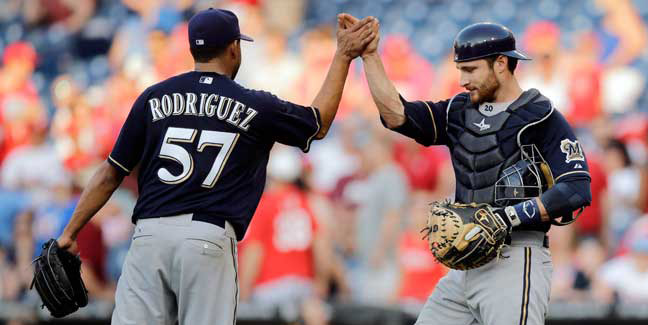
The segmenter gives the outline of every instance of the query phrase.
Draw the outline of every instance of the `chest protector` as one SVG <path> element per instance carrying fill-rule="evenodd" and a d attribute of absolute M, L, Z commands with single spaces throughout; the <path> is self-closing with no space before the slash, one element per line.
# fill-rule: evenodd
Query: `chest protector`
<path fill-rule="evenodd" d="M 447 109 L 447 131 L 452 161 L 456 179 L 456 189 L 455 198 L 456 202 L 465 203 L 473 202 L 494 204 L 495 198 L 495 185 L 504 170 L 520 160 L 520 150 L 521 146 L 542 135 L 538 134 L 532 134 L 526 130 L 539 123 L 549 116 L 553 111 L 550 101 L 535 89 L 526 91 L 504 111 L 493 116 L 489 117 L 482 114 L 478 111 L 478 105 L 472 103 L 468 93 L 462 93 L 455 96 L 449 103 Z"/>

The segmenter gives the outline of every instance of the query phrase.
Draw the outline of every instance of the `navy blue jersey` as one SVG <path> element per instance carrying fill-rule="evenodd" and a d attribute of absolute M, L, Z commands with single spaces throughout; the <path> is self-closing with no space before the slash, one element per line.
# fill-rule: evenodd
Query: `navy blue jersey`
<path fill-rule="evenodd" d="M 307 152 L 311 142 L 320 129 L 321 122 L 318 110 L 284 101 L 267 92 L 246 89 L 227 77 L 215 73 L 194 71 L 179 75 L 152 86 L 144 91 L 135 102 L 108 160 L 120 172 L 127 174 L 137 167 L 139 195 L 133 214 L 133 221 L 142 218 L 162 217 L 188 213 L 200 215 L 202 219 L 225 219 L 235 227 L 238 239 L 242 238 L 259 201 L 265 184 L 267 164 L 270 150 L 275 142 L 298 147 Z"/>
<path fill-rule="evenodd" d="M 584 177 L 588 179 L 590 178 L 587 162 L 581 147 L 573 131 L 561 113 L 554 109 L 546 118 L 523 133 L 521 144 L 535 144 L 549 165 L 556 181 L 560 181 Z M 405 123 L 394 130 L 417 141 L 425 146 L 434 145 L 450 145 L 446 130 L 447 124 L 447 109 L 449 100 L 437 102 L 426 102 L 422 101 L 410 102 L 400 98 L 404 105 L 406 119 Z"/>

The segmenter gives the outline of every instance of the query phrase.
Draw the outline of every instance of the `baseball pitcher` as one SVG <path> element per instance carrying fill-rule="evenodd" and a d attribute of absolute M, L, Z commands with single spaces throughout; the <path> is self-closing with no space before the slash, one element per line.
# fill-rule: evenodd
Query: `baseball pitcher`
<path fill-rule="evenodd" d="M 195 70 L 178 75 L 149 87 L 136 100 L 109 157 L 92 178 L 82 194 L 71 220 L 58 240 L 59 246 L 73 252 L 77 233 L 105 203 L 126 175 L 136 170 L 139 193 L 132 220 L 136 225 L 132 241 L 117 288 L 112 324 L 235 324 L 238 297 L 238 287 L 236 243 L 243 238 L 263 191 L 269 152 L 275 142 L 298 147 L 307 152 L 313 139 L 320 139 L 325 136 L 336 113 L 350 63 L 376 35 L 375 18 L 368 17 L 346 29 L 339 28 L 337 34 L 337 50 L 322 88 L 310 106 L 302 106 L 284 101 L 267 92 L 246 89 L 234 81 L 241 62 L 240 40 L 252 41 L 248 36 L 241 35 L 236 15 L 228 10 L 208 9 L 198 13 L 189 21 L 188 30 L 191 53 L 195 62 Z"/>

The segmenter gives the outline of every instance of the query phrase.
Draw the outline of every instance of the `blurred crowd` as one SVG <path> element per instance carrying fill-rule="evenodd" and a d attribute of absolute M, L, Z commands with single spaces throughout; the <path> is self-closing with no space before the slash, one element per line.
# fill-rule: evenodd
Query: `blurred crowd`
<path fill-rule="evenodd" d="M 540 1 L 531 5 L 519 0 L 460 1 L 242 0 L 218 1 L 164 0 L 0 0 L 0 317 L 13 325 L 27 323 L 45 315 L 38 298 L 31 290 L 31 262 L 47 239 L 58 236 L 69 219 L 84 185 L 98 164 L 107 157 L 135 98 L 150 84 L 194 68 L 187 41 L 187 20 L 197 11 L 211 6 L 228 8 L 238 14 L 242 31 L 256 40 L 242 45 L 243 62 L 237 81 L 247 87 L 271 91 L 281 98 L 308 106 L 322 83 L 336 47 L 334 32 L 335 13 L 345 11 L 358 16 L 373 15 L 381 19 L 381 53 L 387 73 L 403 97 L 409 100 L 445 100 L 461 90 L 451 51 L 451 40 L 461 27 L 478 20 L 494 20 L 510 26 L 517 35 L 518 45 L 535 60 L 521 63 L 515 73 L 524 88 L 538 88 L 574 126 L 586 152 L 591 172 L 593 201 L 573 226 L 552 228 L 549 235 L 554 264 L 552 302 L 648 303 L 648 114 L 644 79 L 648 69 L 648 4 L 643 1 L 619 0 Z M 425 147 L 381 127 L 360 62 L 354 64 L 350 72 L 338 115 L 328 138 L 315 143 L 307 156 L 277 144 L 270 158 L 267 187 L 247 236 L 239 245 L 241 317 L 277 316 L 310 324 L 326 324 L 338 304 L 357 304 L 397 308 L 415 315 L 446 270 L 435 262 L 419 232 L 424 227 L 428 202 L 454 197 L 454 176 L 446 147 Z M 137 182 L 131 175 L 106 205 L 81 232 L 78 240 L 83 263 L 83 276 L 93 301 L 81 317 L 104 318 L 110 315 L 121 265 L 130 243 L 132 209 L 137 196 Z"/>

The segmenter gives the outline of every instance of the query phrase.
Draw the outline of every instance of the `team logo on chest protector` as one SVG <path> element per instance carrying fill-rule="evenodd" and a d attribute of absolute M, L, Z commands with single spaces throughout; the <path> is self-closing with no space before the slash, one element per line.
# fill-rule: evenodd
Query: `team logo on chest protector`
<path fill-rule="evenodd" d="M 572 161 L 583 161 L 585 160 L 583 152 L 581 147 L 577 140 L 573 141 L 564 138 L 561 142 L 560 147 L 561 151 L 565 154 L 566 158 L 565 163 L 569 163 Z"/>
<path fill-rule="evenodd" d="M 485 122 L 485 118 L 484 118 L 478 123 L 473 123 L 473 125 L 477 126 L 479 129 L 479 131 L 483 131 L 488 130 L 491 126 L 490 124 L 486 124 Z"/>

